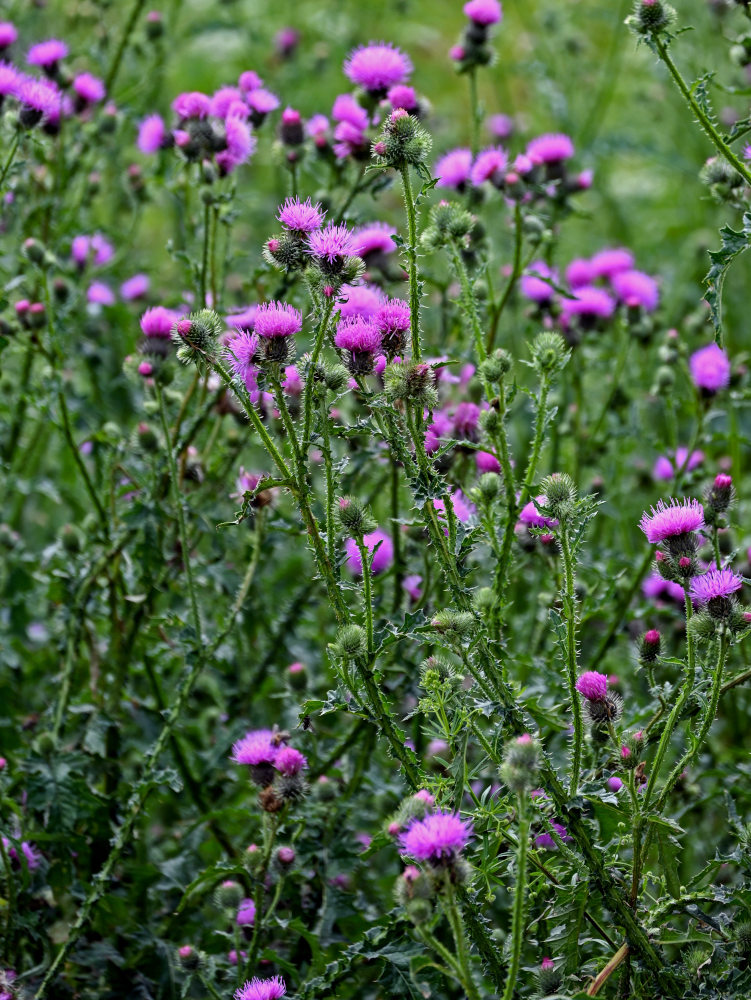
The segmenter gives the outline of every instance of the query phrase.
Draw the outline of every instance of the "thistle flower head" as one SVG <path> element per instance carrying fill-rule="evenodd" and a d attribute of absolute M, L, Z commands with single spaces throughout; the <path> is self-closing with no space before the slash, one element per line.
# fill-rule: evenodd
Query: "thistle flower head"
<path fill-rule="evenodd" d="M 729 598 L 743 586 L 743 578 L 735 573 L 728 567 L 720 569 L 711 569 L 701 575 L 693 577 L 690 586 L 690 592 L 693 602 L 699 605 L 705 605 L 718 598 Z"/>
<path fill-rule="evenodd" d="M 173 101 L 171 106 L 176 115 L 182 120 L 207 118 L 211 111 L 211 100 L 207 95 L 197 91 L 180 93 Z"/>
<path fill-rule="evenodd" d="M 246 765 L 273 764 L 279 752 L 279 747 L 275 740 L 275 733 L 271 730 L 262 729 L 249 732 L 234 744 L 232 750 L 232 760 L 237 763 Z"/>
<path fill-rule="evenodd" d="M 180 316 L 174 311 L 161 306 L 156 306 L 145 311 L 140 320 L 141 331 L 148 338 L 170 339 L 173 328 Z"/>
<path fill-rule="evenodd" d="M 629 306 L 639 306 L 648 312 L 654 311 L 659 303 L 659 292 L 657 283 L 654 278 L 639 270 L 618 271 L 612 275 L 611 280 L 612 289 L 619 300 Z"/>
<path fill-rule="evenodd" d="M 473 186 L 480 187 L 486 180 L 498 185 L 502 181 L 508 162 L 508 155 L 502 147 L 495 147 L 482 151 L 478 154 L 471 168 L 470 179 Z"/>
<path fill-rule="evenodd" d="M 68 56 L 68 47 L 65 42 L 55 39 L 50 39 L 33 45 L 29 50 L 27 56 L 27 63 L 48 70 Z"/>
<path fill-rule="evenodd" d="M 307 240 L 308 252 L 320 262 L 324 261 L 332 265 L 342 258 L 358 255 L 358 243 L 354 233 L 345 225 L 330 224 L 323 228 L 309 233 Z"/>
<path fill-rule="evenodd" d="M 140 123 L 138 131 L 137 144 L 140 151 L 145 154 L 152 154 L 165 147 L 168 140 L 168 133 L 164 122 L 159 114 L 151 114 Z"/>
<path fill-rule="evenodd" d="M 371 573 L 377 575 L 388 569 L 393 560 L 393 543 L 390 536 L 379 528 L 364 535 L 363 540 L 366 551 L 372 554 Z M 347 568 L 353 575 L 358 576 L 362 574 L 362 561 L 358 545 L 354 538 L 346 539 L 345 546 L 347 557 Z"/>
<path fill-rule="evenodd" d="M 472 837 L 472 825 L 470 820 L 462 820 L 458 813 L 438 812 L 427 815 L 423 820 L 414 820 L 399 839 L 401 853 L 418 861 L 438 862 L 455 858 L 466 848 Z"/>
<path fill-rule="evenodd" d="M 438 160 L 435 166 L 435 175 L 437 179 L 436 187 L 463 189 L 469 180 L 471 175 L 473 158 L 471 150 L 467 148 L 458 148 L 448 152 Z"/>
<path fill-rule="evenodd" d="M 240 331 L 231 338 L 224 349 L 223 354 L 228 363 L 231 370 L 235 376 L 245 381 L 250 371 L 255 369 L 258 360 L 259 342 L 257 334 L 244 331 Z"/>
<path fill-rule="evenodd" d="M 366 261 L 371 255 L 380 254 L 389 254 L 395 251 L 396 245 L 391 237 L 396 234 L 396 229 L 387 223 L 376 221 L 362 226 L 355 230 L 353 234 L 355 242 L 356 253 Z"/>
<path fill-rule="evenodd" d="M 574 146 L 572 140 L 565 134 L 557 133 L 555 134 L 545 134 L 532 140 L 528 144 L 526 153 L 534 163 L 549 164 L 558 164 L 574 156 Z"/>
<path fill-rule="evenodd" d="M 290 746 L 282 746 L 278 751 L 273 761 L 274 768 L 286 777 L 291 777 L 297 775 L 308 766 L 307 760 L 303 754 L 295 748 Z"/>
<path fill-rule="evenodd" d="M 233 1000 L 278 1000 L 286 994 L 286 985 L 282 977 L 277 976 L 267 979 L 262 979 L 255 977 L 246 983 L 235 992 Z"/>
<path fill-rule="evenodd" d="M 299 233 L 308 233 L 321 228 L 325 214 L 321 209 L 320 203 L 313 205 L 310 198 L 302 202 L 297 198 L 288 198 L 280 208 L 276 218 L 289 230 Z"/>
<path fill-rule="evenodd" d="M 74 78 L 72 88 L 81 101 L 87 104 L 92 104 L 103 100 L 106 94 L 104 83 L 98 78 L 87 72 L 79 74 Z"/>
<path fill-rule="evenodd" d="M 605 701 L 608 691 L 608 676 L 595 671 L 588 671 L 580 675 L 576 683 L 576 688 L 583 697 L 589 701 Z"/>
<path fill-rule="evenodd" d="M 260 304 L 255 314 L 254 325 L 255 332 L 259 337 L 268 339 L 288 337 L 300 332 L 302 328 L 302 317 L 300 311 L 287 303 L 273 301 Z"/>
<path fill-rule="evenodd" d="M 713 343 L 691 354 L 689 361 L 692 380 L 697 387 L 709 394 L 714 394 L 727 387 L 730 380 L 731 366 L 726 352 L 715 343 Z"/>
<path fill-rule="evenodd" d="M 702 505 L 694 499 L 684 498 L 682 502 L 672 497 L 667 505 L 662 499 L 648 512 L 644 512 L 640 521 L 639 526 L 646 536 L 648 541 L 653 544 L 658 543 L 667 539 L 697 531 L 704 527 L 704 511 Z"/>
<path fill-rule="evenodd" d="M 404 82 L 409 76 L 413 69 L 411 61 L 401 50 L 389 43 L 372 43 L 355 49 L 345 60 L 344 67 L 345 75 L 354 83 L 370 93 L 379 94 L 385 92 L 390 87 Z"/>
<path fill-rule="evenodd" d="M 498 0 L 469 0 L 463 7 L 463 12 L 468 18 L 476 24 L 486 27 L 501 21 L 502 17 L 502 8 Z"/>

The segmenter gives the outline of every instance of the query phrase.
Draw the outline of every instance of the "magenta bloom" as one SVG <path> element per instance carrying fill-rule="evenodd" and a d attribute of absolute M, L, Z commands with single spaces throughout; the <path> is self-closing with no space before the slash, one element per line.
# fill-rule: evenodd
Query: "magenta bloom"
<path fill-rule="evenodd" d="M 307 238 L 308 246 L 308 252 L 314 257 L 320 260 L 326 260 L 331 265 L 339 258 L 354 256 L 358 256 L 358 245 L 357 240 L 352 231 L 348 229 L 346 225 L 338 225 L 330 224 L 324 228 L 310 233 Z"/>
<path fill-rule="evenodd" d="M 276 1000 L 286 995 L 286 985 L 282 977 L 276 976 L 269 979 L 260 979 L 256 977 L 246 983 L 234 993 L 234 1000 Z"/>
<path fill-rule="evenodd" d="M 561 304 L 563 322 L 568 322 L 576 316 L 591 320 L 610 317 L 615 310 L 616 304 L 610 295 L 601 288 L 585 286 L 575 290 L 573 298 L 564 298 Z"/>
<path fill-rule="evenodd" d="M 302 328 L 302 317 L 300 311 L 286 303 L 272 301 L 259 305 L 255 315 L 254 329 L 258 336 L 265 338 L 272 338 L 287 337 L 298 333 Z"/>
<path fill-rule="evenodd" d="M 176 115 L 182 120 L 193 119 L 195 118 L 200 119 L 206 118 L 211 112 L 211 100 L 206 94 L 197 91 L 180 93 L 173 101 L 171 106 Z"/>
<path fill-rule="evenodd" d="M 498 473 L 502 470 L 498 459 L 490 452 L 478 451 L 474 453 L 477 470 L 479 474 L 490 472 Z"/>
<path fill-rule="evenodd" d="M 26 841 L 21 841 L 21 853 L 29 870 L 32 871 L 37 869 L 41 865 L 42 855 L 31 844 Z M 4 835 L 2 839 L 3 844 L 10 859 L 17 862 L 18 864 L 22 864 L 17 850 Z"/>
<path fill-rule="evenodd" d="M 302 202 L 297 198 L 288 198 L 280 208 L 276 218 L 288 229 L 300 233 L 307 233 L 320 228 L 325 214 L 318 203 L 313 205 L 310 198 Z"/>
<path fill-rule="evenodd" d="M 354 316 L 359 316 L 365 318 L 374 318 L 383 304 L 382 293 L 376 287 L 365 285 L 343 285 L 340 291 L 339 306 L 340 315 L 342 319 Z"/>
<path fill-rule="evenodd" d="M 355 353 L 375 353 L 381 346 L 381 334 L 377 326 L 370 320 L 364 317 L 355 315 L 342 320 L 338 325 L 334 341 L 337 348 Z"/>
<path fill-rule="evenodd" d="M 96 304 L 106 306 L 114 305 L 115 301 L 114 293 L 106 283 L 99 281 L 94 281 L 89 287 L 87 291 L 87 301 L 92 304 Z"/>
<path fill-rule="evenodd" d="M 607 785 L 608 789 L 612 792 L 618 792 L 622 788 L 623 784 L 622 780 L 616 776 L 612 776 L 607 779 Z"/>
<path fill-rule="evenodd" d="M 557 164 L 574 156 L 574 146 L 572 141 L 566 134 L 546 134 L 529 141 L 526 152 L 534 163 Z"/>
<path fill-rule="evenodd" d="M 393 544 L 390 536 L 380 529 L 364 535 L 363 539 L 366 550 L 371 553 L 378 547 L 373 556 L 371 571 L 373 575 L 377 575 L 389 568 L 393 560 Z M 346 539 L 345 546 L 347 557 L 347 568 L 352 574 L 357 576 L 362 574 L 362 563 L 359 550 L 354 539 Z"/>
<path fill-rule="evenodd" d="M 367 129 L 369 123 L 368 114 L 350 94 L 337 95 L 332 108 L 332 117 L 338 122 L 345 122 L 363 131 Z"/>
<path fill-rule="evenodd" d="M 578 258 L 571 261 L 566 270 L 566 279 L 573 290 L 592 284 L 591 283 L 597 276 L 590 260 L 582 258 Z"/>
<path fill-rule="evenodd" d="M 228 342 L 224 352 L 224 355 L 234 375 L 245 382 L 250 374 L 256 375 L 256 363 L 259 347 L 258 336 L 253 332 L 241 331 Z"/>
<path fill-rule="evenodd" d="M 519 513 L 519 520 L 524 523 L 537 528 L 548 527 L 556 527 L 559 523 L 557 519 L 544 516 L 537 509 L 534 501 L 529 501 Z M 537 506 L 545 506 L 548 498 L 544 495 L 540 495 L 536 499 Z"/>
<path fill-rule="evenodd" d="M 137 141 L 137 146 L 142 153 L 149 154 L 155 153 L 165 146 L 168 135 L 165 124 L 160 115 L 156 114 L 152 114 L 142 121 L 139 127 Z"/>
<path fill-rule="evenodd" d="M 35 44 L 31 47 L 27 55 L 27 62 L 31 65 L 38 66 L 48 70 L 54 67 L 68 55 L 68 47 L 64 42 L 55 39 L 52 39 Z"/>
<path fill-rule="evenodd" d="M 588 671 L 580 675 L 576 683 L 576 688 L 587 700 L 596 702 L 605 700 L 607 696 L 608 676 L 595 671 Z"/>
<path fill-rule="evenodd" d="M 506 139 L 510 137 L 514 130 L 514 123 L 512 118 L 505 114 L 492 114 L 487 121 L 487 127 L 490 134 L 499 139 Z"/>
<path fill-rule="evenodd" d="M 693 602 L 698 605 L 703 605 L 718 598 L 728 598 L 742 587 L 743 583 L 742 577 L 734 573 L 729 567 L 721 569 L 710 569 L 704 574 L 692 578 L 690 586 L 690 592 Z"/>
<path fill-rule="evenodd" d="M 11 22 L 6 21 L 4 22 L 0 22 L 0 49 L 8 48 L 11 45 L 17 40 L 18 36 L 17 30 Z"/>
<path fill-rule="evenodd" d="M 147 294 L 150 286 L 150 278 L 145 274 L 140 273 L 133 276 L 122 283 L 120 287 L 120 293 L 122 298 L 126 301 L 131 301 L 135 299 L 141 298 Z"/>
<path fill-rule="evenodd" d="M 410 328 L 411 312 L 408 303 L 400 299 L 390 299 L 385 303 L 381 304 L 376 316 L 375 322 L 383 337 L 391 337 L 404 332 Z"/>
<path fill-rule="evenodd" d="M 288 746 L 284 746 L 279 749 L 273 762 L 274 768 L 286 777 L 297 775 L 308 766 L 307 760 L 303 754 L 295 748 Z"/>
<path fill-rule="evenodd" d="M 100 233 L 96 233 L 90 236 L 81 234 L 73 238 L 71 245 L 71 256 L 75 263 L 82 267 L 91 262 L 98 266 L 104 266 L 114 258 L 114 249 L 111 243 Z"/>
<path fill-rule="evenodd" d="M 686 471 L 691 471 L 704 461 L 704 453 L 699 450 L 693 451 L 689 458 L 687 448 L 680 446 L 676 451 L 674 460 L 662 455 L 657 459 L 653 468 L 653 477 L 658 480 L 672 480 L 678 471 L 685 467 Z"/>
<path fill-rule="evenodd" d="M 409 575 L 403 578 L 402 584 L 403 588 L 407 593 L 412 601 L 416 601 L 420 599 L 422 591 L 421 590 L 422 577 L 419 575 Z"/>
<path fill-rule="evenodd" d="M 210 114 L 216 117 L 224 119 L 227 115 L 234 104 L 239 103 L 244 103 L 243 95 L 239 88 L 228 86 L 215 91 L 210 100 Z"/>
<path fill-rule="evenodd" d="M 618 273 L 633 270 L 634 258 L 630 251 L 624 248 L 616 248 L 614 249 L 605 249 L 595 254 L 589 262 L 592 277 L 602 277 L 609 278 Z"/>
<path fill-rule="evenodd" d="M 456 489 L 449 497 L 452 509 L 455 515 L 456 519 L 462 523 L 467 523 L 476 511 L 476 507 L 466 498 L 460 489 Z M 443 498 L 433 499 L 433 507 L 442 515 L 441 520 L 445 522 L 446 508 L 446 504 Z M 444 533 L 447 537 L 449 533 L 448 527 L 444 527 Z"/>
<path fill-rule="evenodd" d="M 305 126 L 305 131 L 308 136 L 313 139 L 316 146 L 325 145 L 329 126 L 329 119 L 324 115 L 319 113 L 312 116 L 307 122 Z"/>
<path fill-rule="evenodd" d="M 472 167 L 472 151 L 467 148 L 457 148 L 447 153 L 436 163 L 435 174 L 438 179 L 436 186 L 460 189 L 469 181 Z"/>
<path fill-rule="evenodd" d="M 22 80 L 22 77 L 14 67 L 4 61 L 0 61 L 0 99 L 10 95 L 15 95 Z"/>
<path fill-rule="evenodd" d="M 536 837 L 534 842 L 537 847 L 553 850 L 557 850 L 557 844 L 550 833 L 544 832 Z M 563 825 L 557 822 L 552 822 L 551 825 L 560 838 L 565 842 L 571 839 Z"/>
<path fill-rule="evenodd" d="M 15 94 L 21 104 L 35 113 L 35 121 L 44 120 L 55 123 L 59 120 L 63 104 L 63 95 L 52 82 L 19 76 Z"/>
<path fill-rule="evenodd" d="M 250 898 L 241 900 L 236 917 L 236 922 L 238 926 L 253 926 L 255 919 L 256 909 L 254 901 Z"/>
<path fill-rule="evenodd" d="M 161 306 L 157 306 L 146 310 L 142 316 L 140 322 L 141 330 L 146 337 L 151 338 L 169 339 L 174 325 L 180 316 L 174 311 Z"/>
<path fill-rule="evenodd" d="M 225 121 L 226 149 L 216 155 L 216 161 L 222 171 L 226 175 L 230 174 L 236 167 L 247 161 L 254 151 L 257 141 L 247 124 L 238 115 L 229 115 Z"/>
<path fill-rule="evenodd" d="M 397 84 L 403 83 L 411 73 L 413 68 L 410 58 L 390 43 L 373 43 L 355 49 L 344 62 L 344 74 L 355 84 L 372 93 L 380 93 Z"/>
<path fill-rule="evenodd" d="M 281 384 L 283 389 L 288 395 L 297 397 L 301 395 L 303 391 L 303 383 L 297 368 L 293 365 L 285 366 L 285 374 Z"/>
<path fill-rule="evenodd" d="M 620 301 L 630 306 L 640 306 L 647 311 L 652 311 L 657 308 L 659 301 L 659 293 L 657 282 L 646 273 L 636 270 L 618 272 L 611 277 L 611 283 L 613 290 Z"/>
<path fill-rule="evenodd" d="M 464 14 L 472 21 L 476 24 L 483 26 L 488 26 L 499 22 L 502 18 L 502 8 L 498 0 L 469 0 L 463 7 Z"/>
<path fill-rule="evenodd" d="M 355 230 L 353 235 L 356 243 L 356 254 L 366 260 L 369 255 L 375 253 L 388 254 L 393 252 L 396 246 L 391 237 L 396 234 L 396 229 L 387 223 L 377 221 L 365 225 Z"/>
<path fill-rule="evenodd" d="M 255 319 L 258 310 L 258 306 L 254 304 L 249 306 L 237 313 L 229 314 L 225 317 L 227 324 L 240 330 L 252 331 L 254 329 Z"/>
<path fill-rule="evenodd" d="M 472 837 L 472 823 L 461 819 L 458 813 L 435 812 L 420 820 L 413 821 L 400 838 L 400 847 L 401 853 L 418 861 L 436 861 L 457 856 L 467 845 Z"/>
<path fill-rule="evenodd" d="M 471 183 L 475 186 L 479 186 L 488 181 L 496 183 L 503 179 L 504 173 L 508 164 L 508 155 L 502 147 L 494 147 L 483 151 L 478 154 L 471 169 L 470 176 Z"/>
<path fill-rule="evenodd" d="M 536 261 L 531 264 L 528 270 L 536 273 L 527 273 L 522 276 L 520 282 L 522 294 L 529 299 L 535 302 L 542 303 L 550 301 L 555 294 L 554 289 L 548 281 L 542 280 L 547 277 L 557 284 L 558 276 L 555 270 L 551 269 L 544 261 Z"/>
<path fill-rule="evenodd" d="M 104 83 L 98 78 L 89 73 L 83 73 L 76 76 L 73 81 L 72 88 L 83 103 L 90 104 L 103 100 L 106 94 Z"/>
<path fill-rule="evenodd" d="M 274 742 L 274 733 L 270 730 L 263 729 L 249 732 L 234 744 L 232 750 L 232 760 L 237 763 L 253 766 L 263 764 L 273 764 L 279 751 Z"/>
<path fill-rule="evenodd" d="M 651 513 L 644 512 L 640 521 L 639 526 L 646 536 L 648 541 L 653 544 L 658 543 L 668 538 L 696 531 L 704 527 L 704 511 L 702 505 L 694 499 L 685 499 L 681 502 L 672 497 L 667 505 L 661 498 L 655 507 L 651 507 Z"/>
<path fill-rule="evenodd" d="M 689 362 L 691 375 L 695 385 L 708 393 L 715 393 L 722 389 L 726 388 L 730 381 L 731 367 L 727 354 L 715 342 L 691 354 Z"/>
<path fill-rule="evenodd" d="M 415 110 L 418 105 L 417 96 L 415 90 L 407 85 L 399 84 L 390 88 L 387 94 L 387 98 L 393 109 L 401 108 L 410 112 Z"/>

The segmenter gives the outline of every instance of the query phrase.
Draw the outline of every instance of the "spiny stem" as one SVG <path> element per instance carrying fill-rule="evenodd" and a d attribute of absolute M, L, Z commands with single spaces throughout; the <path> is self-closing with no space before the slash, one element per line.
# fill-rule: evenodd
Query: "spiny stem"
<path fill-rule="evenodd" d="M 411 341 L 413 362 L 421 361 L 420 329 L 419 315 L 420 309 L 419 282 L 417 266 L 417 242 L 416 209 L 408 166 L 404 165 L 401 169 L 405 205 L 408 227 L 408 242 L 407 251 L 409 279 Z"/>
<path fill-rule="evenodd" d="M 571 548 L 568 525 L 563 524 L 559 536 L 564 573 L 564 612 L 566 620 L 566 665 L 573 720 L 573 741 L 569 793 L 572 798 L 577 794 L 580 776 L 583 739 L 583 733 L 581 703 L 576 689 L 577 675 L 576 622 L 577 614 L 573 554 Z"/>
<path fill-rule="evenodd" d="M 105 80 L 105 87 L 108 94 L 111 94 L 112 89 L 118 74 L 124 54 L 127 48 L 129 41 L 141 12 L 145 5 L 146 0 L 134 0 L 130 15 L 127 21 L 112 63 Z"/>
<path fill-rule="evenodd" d="M 329 320 L 333 307 L 333 297 L 329 296 L 326 300 L 318 326 L 308 369 L 308 375 L 304 389 L 304 401 L 303 405 L 304 417 L 302 440 L 302 446 L 306 455 L 310 440 L 313 406 L 313 399 L 315 383 L 315 369 L 322 349 Z"/>
<path fill-rule="evenodd" d="M 516 986 L 521 957 L 524 930 L 527 887 L 527 863 L 530 821 L 527 814 L 527 791 L 522 789 L 518 796 L 518 817 L 519 829 L 516 862 L 516 878 L 512 916 L 511 949 L 503 1000 L 512 1000 Z"/>
<path fill-rule="evenodd" d="M 373 620 L 371 574 L 371 556 L 361 535 L 356 540 L 362 563 L 363 597 L 366 625 L 368 657 L 372 655 L 374 647 L 373 642 Z"/>

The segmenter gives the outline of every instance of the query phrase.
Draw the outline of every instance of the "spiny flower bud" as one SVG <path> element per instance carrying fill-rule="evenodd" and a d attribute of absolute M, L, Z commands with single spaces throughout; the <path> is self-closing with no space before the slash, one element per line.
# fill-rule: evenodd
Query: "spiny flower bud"
<path fill-rule="evenodd" d="M 423 789 L 403 800 L 396 811 L 387 822 L 386 829 L 390 836 L 397 836 L 409 827 L 414 820 L 423 820 L 435 803 L 435 799 L 430 793 Z"/>
<path fill-rule="evenodd" d="M 643 35 L 655 35 L 667 30 L 677 17 L 677 13 L 673 7 L 662 0 L 637 0 L 632 14 L 627 20 L 628 25 L 637 33 Z"/>
<path fill-rule="evenodd" d="M 299 233 L 285 232 L 271 237 L 264 246 L 263 255 L 266 261 L 273 267 L 286 271 L 304 270 L 309 261 L 309 257 L 305 250 L 305 244 Z"/>
<path fill-rule="evenodd" d="M 561 985 L 563 977 L 560 971 L 556 969 L 554 962 L 550 958 L 544 957 L 537 973 L 537 981 L 539 992 L 542 997 L 557 993 Z"/>
<path fill-rule="evenodd" d="M 486 614 L 492 611 L 498 603 L 498 599 L 492 587 L 482 587 L 477 590 L 473 596 L 473 604 L 479 614 Z"/>
<path fill-rule="evenodd" d="M 490 408 L 481 412 L 479 416 L 479 424 L 486 436 L 492 437 L 500 427 L 501 419 L 498 410 L 491 406 Z"/>
<path fill-rule="evenodd" d="M 705 491 L 704 498 L 704 509 L 705 523 L 712 525 L 716 524 L 719 518 L 731 505 L 735 498 L 731 475 L 721 473 L 716 476 L 712 486 Z"/>
<path fill-rule="evenodd" d="M 476 625 L 476 620 L 470 612 L 461 612 L 448 609 L 437 612 L 430 623 L 434 629 L 451 640 L 459 642 L 467 638 L 474 632 Z"/>
<path fill-rule="evenodd" d="M 364 655 L 367 651 L 367 639 L 365 631 L 360 626 L 354 625 L 348 625 L 341 628 L 337 634 L 336 641 L 334 647 L 335 651 L 341 656 L 348 659 L 354 659 Z"/>
<path fill-rule="evenodd" d="M 537 335 L 533 341 L 530 349 L 532 357 L 532 363 L 539 374 L 553 375 L 561 370 L 567 362 L 570 356 L 570 352 L 560 334 L 552 332 L 544 332 Z"/>
<path fill-rule="evenodd" d="M 345 367 L 341 364 L 335 363 L 326 366 L 323 373 L 323 378 L 328 390 L 334 393 L 338 393 L 344 390 L 349 382 L 350 376 Z"/>
<path fill-rule="evenodd" d="M 465 240 L 471 232 L 475 224 L 475 219 L 470 213 L 453 202 L 442 201 L 434 207 L 429 214 L 429 224 L 423 233 L 421 240 L 426 249 L 434 250 L 447 245 Z"/>
<path fill-rule="evenodd" d="M 511 370 L 513 363 L 511 356 L 505 350 L 497 349 L 479 365 L 479 373 L 481 377 L 492 383 L 500 383 L 505 375 Z"/>
<path fill-rule="evenodd" d="M 284 868 L 289 868 L 294 863 L 296 856 L 294 848 L 287 846 L 280 846 L 276 853 L 276 859 L 279 865 Z"/>
<path fill-rule="evenodd" d="M 628 735 L 625 742 L 620 749 L 620 766 L 626 770 L 635 770 L 639 765 L 641 756 L 645 746 L 644 732 L 640 730 Z"/>
<path fill-rule="evenodd" d="M 336 507 L 336 517 L 343 531 L 357 538 L 375 529 L 376 525 L 374 520 L 365 506 L 356 498 L 352 496 L 344 496 L 338 499 Z"/>
<path fill-rule="evenodd" d="M 738 197 L 745 183 L 743 177 L 729 164 L 722 158 L 718 156 L 709 158 L 700 170 L 699 177 L 700 181 L 708 187 L 714 199 L 719 202 L 731 202 Z"/>
<path fill-rule="evenodd" d="M 531 789 L 536 782 L 539 765 L 539 747 L 530 734 L 526 733 L 513 740 L 506 746 L 500 771 L 502 779 L 511 791 L 519 793 Z"/>
<path fill-rule="evenodd" d="M 651 629 L 642 635 L 638 641 L 638 655 L 640 663 L 645 664 L 655 662 L 659 656 L 661 647 L 661 636 L 659 630 Z"/>
<path fill-rule="evenodd" d="M 461 684 L 461 677 L 457 673 L 453 665 L 440 657 L 432 656 L 423 661 L 420 670 L 420 685 L 428 692 L 437 692 L 443 690 L 456 690 Z"/>
<path fill-rule="evenodd" d="M 435 894 L 435 890 L 433 882 L 428 875 L 413 865 L 408 865 L 397 879 L 394 888 L 394 896 L 397 904 L 406 906 L 413 901 L 427 901 L 433 898 Z"/>
<path fill-rule="evenodd" d="M 189 315 L 186 319 L 179 320 L 173 330 L 172 339 L 178 345 L 177 358 L 185 364 L 194 363 L 201 366 L 215 358 L 218 348 L 218 339 L 222 332 L 223 326 L 221 319 L 213 310 L 203 309 Z"/>
<path fill-rule="evenodd" d="M 432 147 L 432 139 L 419 123 L 417 119 L 402 108 L 396 108 L 385 120 L 381 134 L 372 147 L 372 153 L 375 160 L 382 165 L 400 170 L 408 166 L 419 166 L 425 163 Z"/>
<path fill-rule="evenodd" d="M 181 965 L 188 970 L 194 970 L 199 968 L 201 964 L 201 955 L 191 945 L 187 944 L 182 946 L 178 949 L 178 955 Z"/>
<path fill-rule="evenodd" d="M 735 940 L 740 953 L 745 956 L 751 955 L 751 921 L 743 921 L 735 926 L 734 931 Z"/>
<path fill-rule="evenodd" d="M 438 397 L 433 384 L 433 372 L 430 366 L 422 363 L 414 364 L 393 363 L 387 366 L 383 374 L 386 398 L 390 401 L 412 401 L 426 409 L 430 409 L 437 405 Z"/>
<path fill-rule="evenodd" d="M 574 514 L 577 497 L 577 488 L 572 478 L 564 473 L 554 473 L 541 482 L 540 491 L 546 498 L 545 506 L 557 520 L 567 520 Z"/>
<path fill-rule="evenodd" d="M 477 489 L 481 498 L 485 503 L 490 504 L 496 499 L 500 492 L 501 486 L 501 478 L 496 472 L 486 472 L 478 479 Z"/>
<path fill-rule="evenodd" d="M 239 883 L 233 880 L 226 880 L 220 884 L 215 893 L 215 899 L 218 906 L 225 909 L 236 909 L 244 895 L 243 889 Z"/>

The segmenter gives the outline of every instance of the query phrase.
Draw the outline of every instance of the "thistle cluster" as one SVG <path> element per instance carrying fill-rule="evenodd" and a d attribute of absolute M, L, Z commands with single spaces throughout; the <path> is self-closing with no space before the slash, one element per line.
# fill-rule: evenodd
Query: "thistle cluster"
<path fill-rule="evenodd" d="M 627 23 L 634 32 L 642 36 L 654 37 L 667 32 L 677 18 L 677 14 L 674 8 L 663 0 L 636 0 L 632 13 L 627 19 Z"/>
<path fill-rule="evenodd" d="M 430 210 L 428 226 L 424 230 L 421 237 L 421 242 L 426 251 L 434 251 L 441 248 L 449 247 L 454 244 L 466 244 L 475 224 L 475 218 L 467 211 L 455 203 L 444 200 Z"/>
<path fill-rule="evenodd" d="M 400 171 L 409 167 L 424 168 L 432 147 L 432 138 L 420 124 L 416 117 L 403 108 L 396 108 L 385 120 L 381 133 L 372 146 L 372 152 L 375 163 L 380 166 L 387 167 Z"/>
<path fill-rule="evenodd" d="M 468 21 L 459 43 L 451 49 L 450 54 L 458 73 L 474 71 L 478 66 L 488 65 L 493 59 L 493 51 L 490 45 L 491 29 L 502 20 L 502 8 L 499 0 L 469 0 L 463 8 Z"/>
<path fill-rule="evenodd" d="M 438 395 L 434 385 L 434 378 L 432 369 L 428 364 L 422 363 L 413 364 L 396 362 L 388 365 L 383 372 L 384 390 L 387 399 L 392 402 L 411 403 L 425 410 L 431 410 L 438 404 Z"/>
<path fill-rule="evenodd" d="M 172 339 L 177 346 L 177 359 L 186 365 L 194 364 L 203 369 L 217 359 L 219 351 L 219 339 L 224 329 L 223 323 L 217 313 L 209 309 L 201 309 L 176 322 L 172 331 Z"/>

